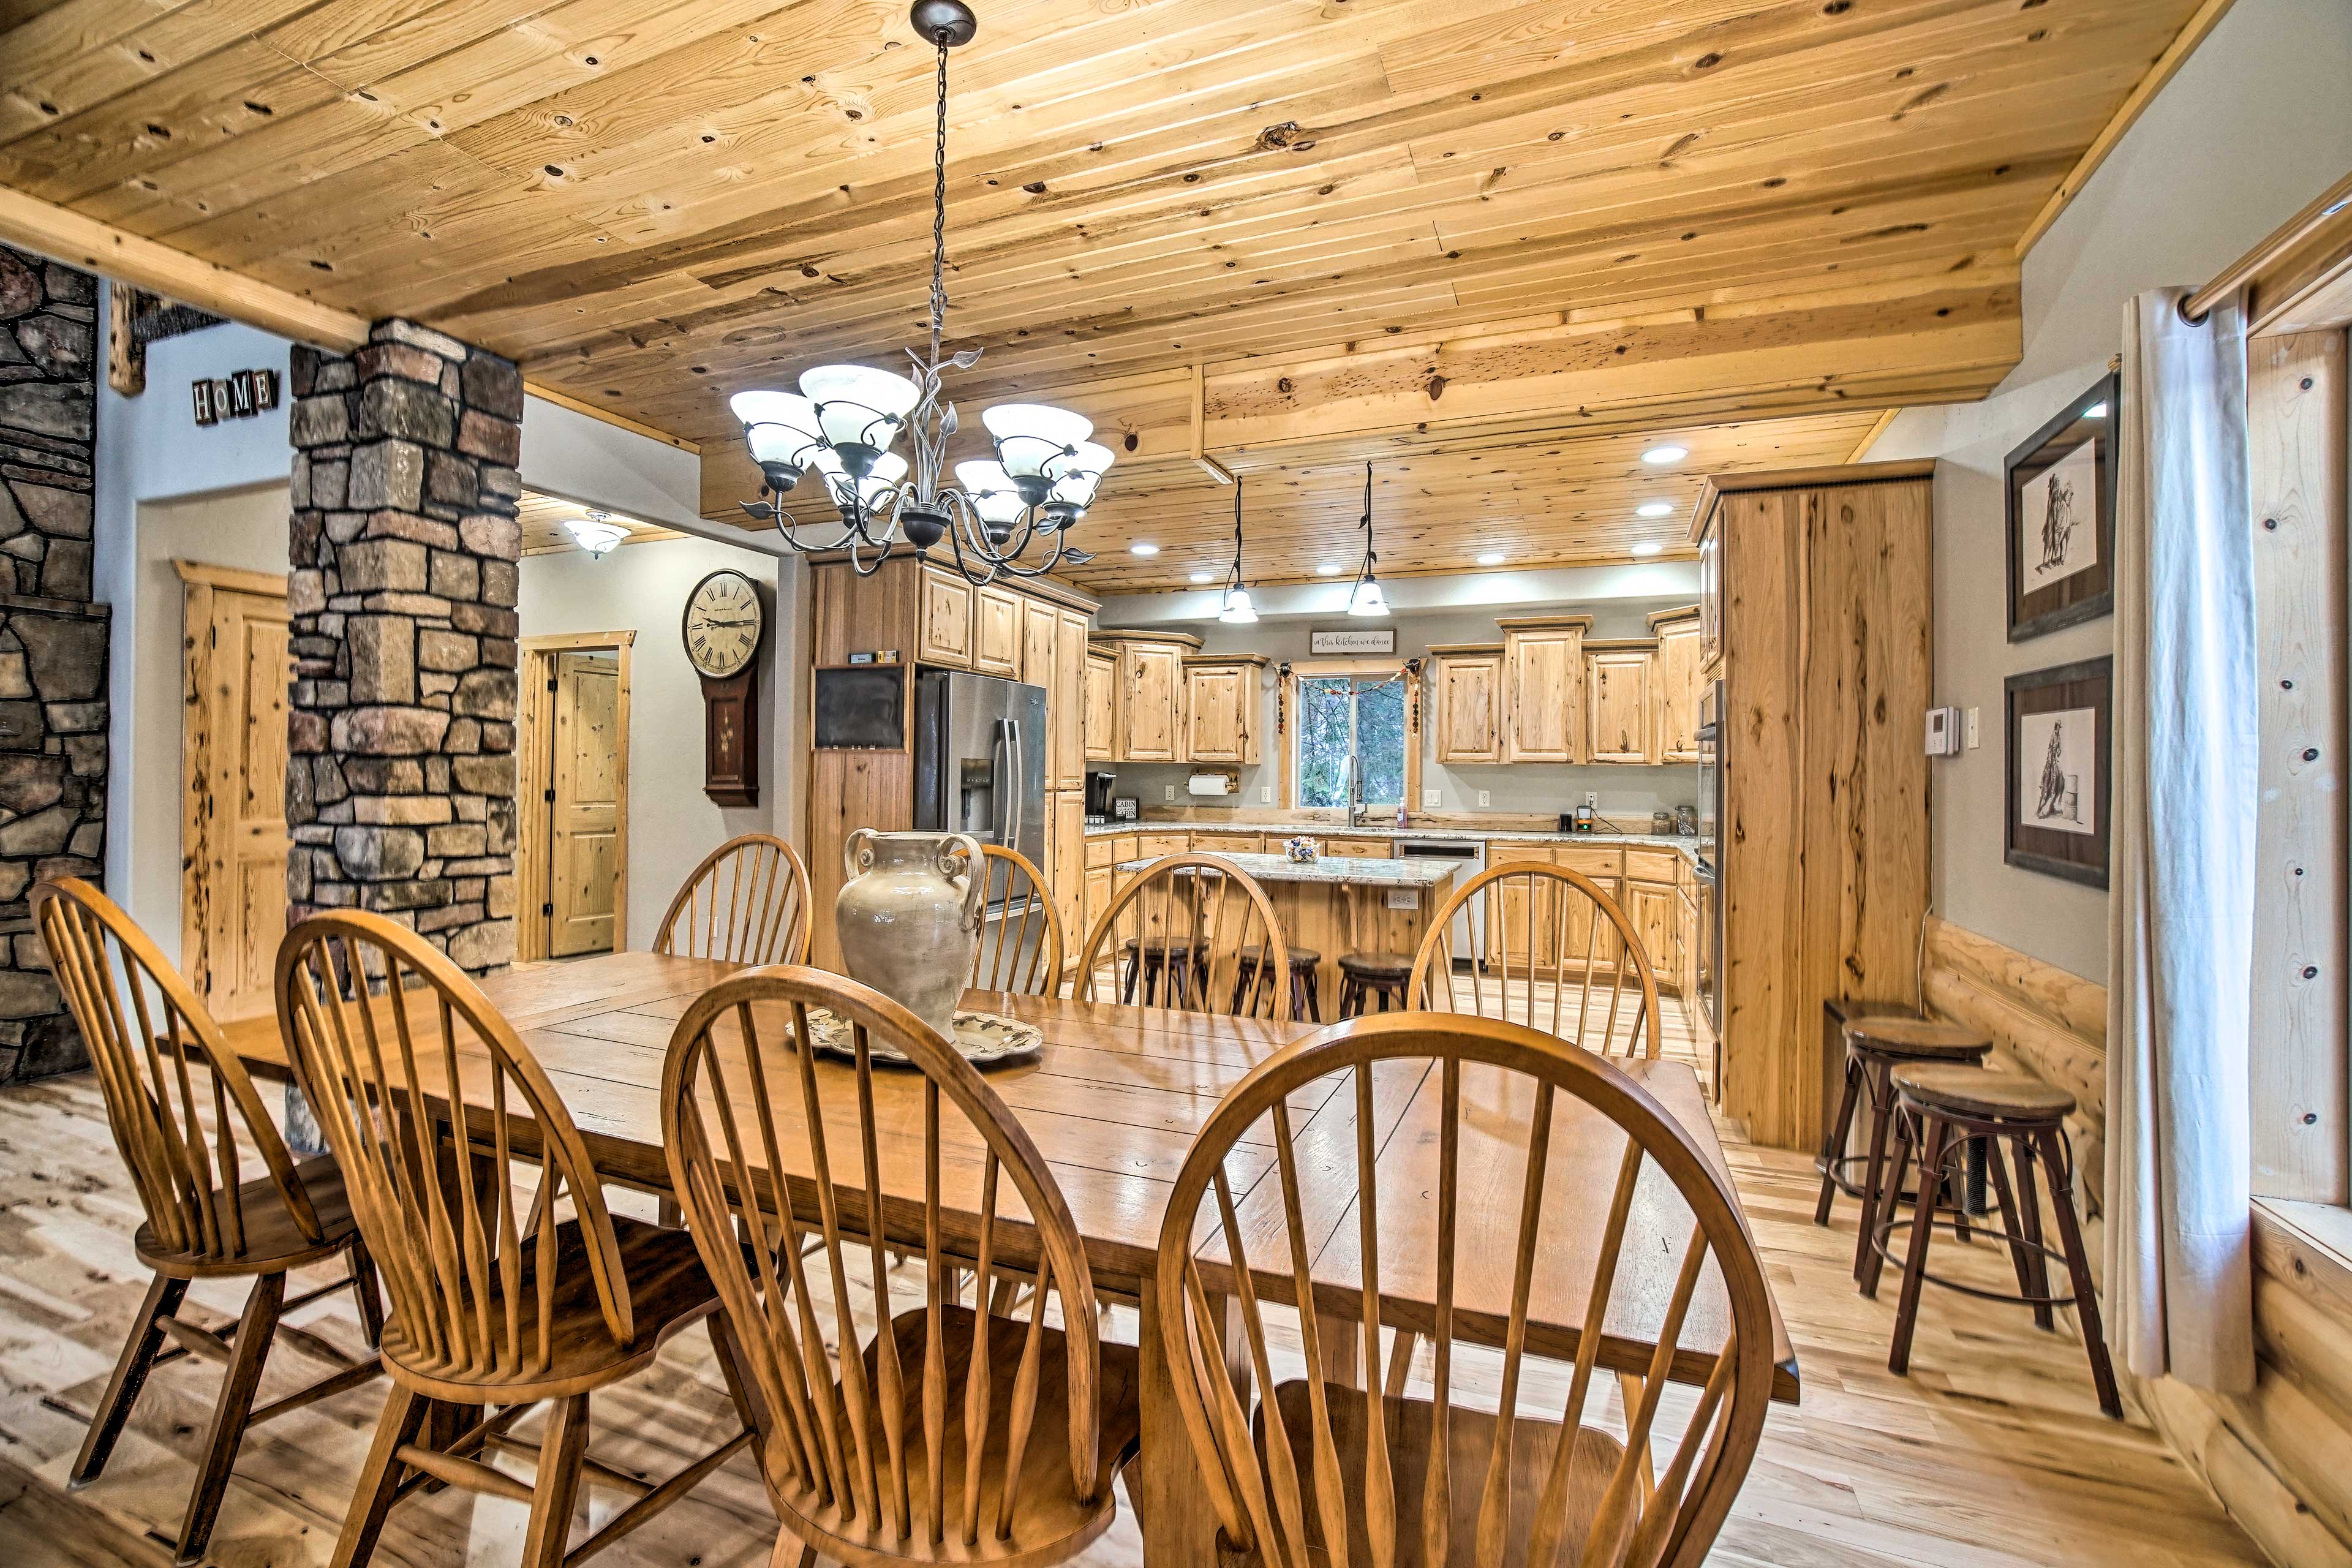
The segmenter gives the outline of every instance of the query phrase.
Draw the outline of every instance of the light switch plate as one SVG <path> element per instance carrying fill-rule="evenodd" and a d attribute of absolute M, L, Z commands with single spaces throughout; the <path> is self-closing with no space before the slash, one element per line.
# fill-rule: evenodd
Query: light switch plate
<path fill-rule="evenodd" d="M 1966 745 L 1968 749 L 1978 749 L 1980 745 L 1980 710 L 1975 706 L 1966 709 L 1964 722 Z"/>
<path fill-rule="evenodd" d="M 1482 789 L 1478 793 L 1478 804 L 1481 808 L 1487 807 L 1490 803 L 1490 792 Z"/>
<path fill-rule="evenodd" d="M 1177 793 L 1176 788 L 1173 784 L 1165 785 L 1165 799 L 1171 802 L 1175 800 Z"/>
<path fill-rule="evenodd" d="M 1423 809 L 1426 812 L 1434 812 L 1442 809 L 1442 795 L 1438 789 L 1424 789 Z"/>
<path fill-rule="evenodd" d="M 1273 805 L 1274 795 L 1274 788 L 1270 785 L 1266 785 L 1260 788 L 1261 805 Z"/>

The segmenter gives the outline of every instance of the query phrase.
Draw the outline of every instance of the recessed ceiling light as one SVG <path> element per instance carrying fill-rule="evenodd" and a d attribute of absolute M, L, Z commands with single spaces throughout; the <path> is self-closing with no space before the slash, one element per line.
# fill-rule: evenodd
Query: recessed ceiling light
<path fill-rule="evenodd" d="M 1643 518 L 1659 518 L 1672 515 L 1676 509 L 1674 503 L 1664 501 L 1651 501 L 1641 504 L 1637 509 L 1637 515 Z"/>
<path fill-rule="evenodd" d="M 1501 564 L 1507 558 L 1501 552 L 1486 552 L 1476 557 L 1476 563 L 1485 566 L 1492 566 Z"/>
<path fill-rule="evenodd" d="M 1663 544 L 1654 542 L 1644 542 L 1630 545 L 1629 553 L 1637 557 L 1654 556 L 1661 553 L 1664 548 Z"/>
<path fill-rule="evenodd" d="M 1317 568 L 1318 575 L 1334 575 L 1343 570 L 1342 566 L 1337 563 L 1321 563 Z"/>
<path fill-rule="evenodd" d="M 1687 457 L 1687 449 L 1681 446 L 1667 444 L 1650 448 L 1641 455 L 1643 462 L 1654 465 L 1664 465 L 1677 462 Z"/>
<path fill-rule="evenodd" d="M 1152 556 L 1158 554 L 1160 547 L 1155 543 L 1145 542 L 1138 542 L 1130 545 L 1130 553 L 1139 556 Z"/>
<path fill-rule="evenodd" d="M 2084 411 L 2084 417 L 2095 419 L 2105 419 L 2108 414 L 2108 405 L 2104 401 L 2093 405 Z"/>
<path fill-rule="evenodd" d="M 1189 582 L 1197 584 L 1205 584 L 1215 581 L 1215 574 L 1209 572 L 1195 572 L 1189 574 Z"/>

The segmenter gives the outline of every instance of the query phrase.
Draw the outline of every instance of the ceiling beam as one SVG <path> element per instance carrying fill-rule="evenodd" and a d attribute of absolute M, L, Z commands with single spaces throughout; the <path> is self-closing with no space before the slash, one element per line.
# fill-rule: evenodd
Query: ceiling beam
<path fill-rule="evenodd" d="M 1899 405 L 1885 408 L 1858 441 L 1847 460 L 1849 465 L 1862 463 L 1870 449 L 1892 425 L 1903 410 Z"/>
<path fill-rule="evenodd" d="M 1106 499 L 1114 498 L 1121 477 L 1192 468 L 1197 451 L 1214 449 L 1233 471 L 1407 457 L 1433 448 L 1600 436 L 1640 429 L 1954 401 L 1984 395 L 2020 359 L 2022 342 L 2015 268 L 1974 268 L 1932 279 L 1602 321 L 1568 321 L 1391 347 L 1382 342 L 1287 361 L 1236 360 L 1219 367 L 1138 375 L 1032 395 L 1087 415 L 1099 439 L 1119 456 Z M 704 443 L 703 515 L 740 521 L 761 480 L 739 440 Z"/>
<path fill-rule="evenodd" d="M 2156 96 L 2168 84 L 2190 55 L 2229 11 L 2235 0 L 2204 0 L 2093 140 L 2014 243 L 2014 255 L 2021 262 L 2088 183 Z"/>

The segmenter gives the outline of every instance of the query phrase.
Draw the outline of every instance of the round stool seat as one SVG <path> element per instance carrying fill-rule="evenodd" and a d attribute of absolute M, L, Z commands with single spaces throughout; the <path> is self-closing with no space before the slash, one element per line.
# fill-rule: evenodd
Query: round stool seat
<path fill-rule="evenodd" d="M 1315 950 L 1294 945 L 1286 948 L 1288 965 L 1294 969 L 1309 969 L 1318 966 L 1322 961 L 1321 954 Z M 1238 955 L 1240 963 L 1244 970 L 1255 969 L 1262 957 L 1262 947 L 1253 944 L 1240 948 Z"/>
<path fill-rule="evenodd" d="M 1400 986 L 1409 981 L 1412 964 L 1410 956 L 1389 952 L 1359 952 L 1345 953 L 1337 961 L 1341 971 L 1368 984 L 1385 982 Z"/>
<path fill-rule="evenodd" d="M 1181 957 L 1189 953 L 1191 946 L 1190 941 L 1179 940 L 1171 942 L 1164 940 L 1153 940 L 1146 950 L 1152 957 L 1170 952 Z M 1122 952 L 1132 954 L 1139 951 L 1139 938 L 1129 937 L 1122 944 Z"/>
<path fill-rule="evenodd" d="M 1973 1061 L 1989 1055 L 1992 1042 L 1985 1034 L 1966 1026 L 1942 1021 L 1901 1016 L 1879 1016 L 1848 1020 L 1843 1027 L 1844 1041 L 1851 1047 L 1890 1058 L 1916 1061 Z"/>
<path fill-rule="evenodd" d="M 2023 1074 L 1988 1071 L 1975 1067 L 1908 1066 L 1896 1068 L 1892 1079 L 1899 1093 L 1925 1109 L 1950 1112 L 1962 1117 L 2053 1124 L 2076 1110 L 2076 1099 L 2064 1089 Z"/>

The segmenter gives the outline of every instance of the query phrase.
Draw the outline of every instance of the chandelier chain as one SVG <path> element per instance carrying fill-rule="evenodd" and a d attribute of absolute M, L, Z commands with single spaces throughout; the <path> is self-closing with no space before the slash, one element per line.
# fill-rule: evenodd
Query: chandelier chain
<path fill-rule="evenodd" d="M 936 364 L 943 331 L 946 296 L 944 282 L 945 249 L 944 226 L 946 194 L 945 161 L 947 132 L 949 44 L 944 31 L 937 37 L 935 112 L 933 252 L 930 294 L 930 357 Z"/>

